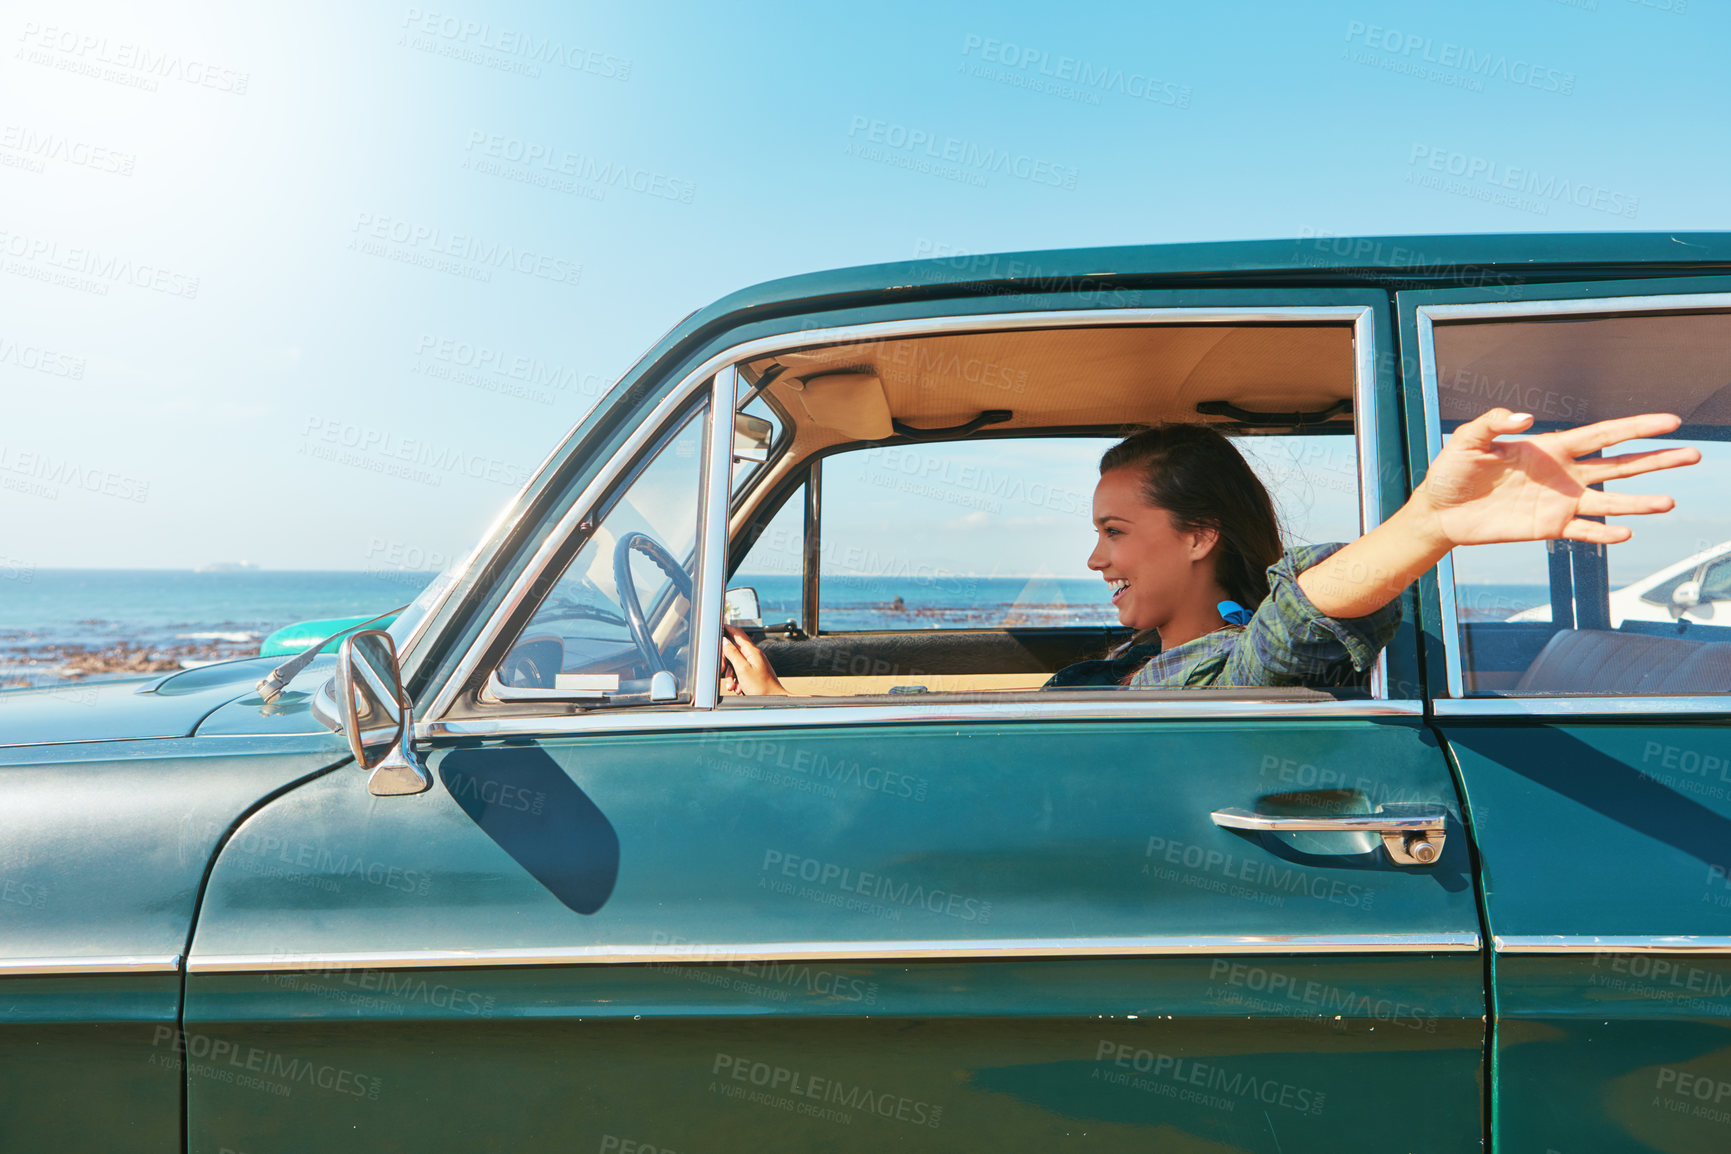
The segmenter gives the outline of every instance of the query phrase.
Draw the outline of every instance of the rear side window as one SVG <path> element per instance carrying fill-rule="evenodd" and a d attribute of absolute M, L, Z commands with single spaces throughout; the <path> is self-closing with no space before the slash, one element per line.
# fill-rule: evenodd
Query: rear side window
<path fill-rule="evenodd" d="M 1731 483 L 1731 312 L 1728 308 L 1437 320 L 1434 324 L 1436 430 L 1444 443 L 1458 425 L 1497 405 L 1536 415 L 1535 434 L 1652 410 L 1678 413 L 1684 425 L 1668 439 L 1624 443 L 1613 454 L 1692 444 L 1703 454 L 1700 465 L 1610 483 L 1620 491 L 1669 493 L 1678 503 L 1671 513 L 1627 519 L 1635 537 L 1610 547 L 1563 541 L 1475 547 L 1453 553 L 1453 630 L 1461 687 L 1468 694 L 1569 695 L 1696 695 L 1731 691 L 1731 514 L 1722 497 Z M 1650 298 L 1644 309 L 1663 308 L 1663 298 Z"/>

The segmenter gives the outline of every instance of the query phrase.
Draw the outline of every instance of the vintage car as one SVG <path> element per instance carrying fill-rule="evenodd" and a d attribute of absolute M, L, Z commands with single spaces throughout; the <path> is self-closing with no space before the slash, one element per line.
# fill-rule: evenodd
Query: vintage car
<path fill-rule="evenodd" d="M 1610 621 L 1607 548 L 1559 542 L 1459 551 L 1404 595 L 1402 627 L 1365 685 L 1355 689 L 1041 690 L 1048 675 L 1123 636 L 1104 606 L 1066 593 L 1051 541 L 1065 524 L 1085 554 L 1092 460 L 1109 440 L 1149 421 L 1205 421 L 1243 435 L 1298 538 L 1351 537 L 1403 501 L 1453 428 L 1494 404 L 1533 411 L 1541 431 L 1644 410 L 1675 411 L 1708 463 L 1657 481 L 1704 544 L 1731 537 L 1714 478 L 1731 426 L 1731 233 L 1264 241 L 964 257 L 810 274 L 741 291 L 681 322 L 574 428 L 471 552 L 382 630 L 363 629 L 298 670 L 261 657 L 140 682 L 0 694 L 0 1130 L 5 1148 L 111 1152 L 923 1150 L 1704 1151 L 1731 1149 L 1731 629 L 1695 620 Z M 718 646 L 724 617 L 753 625 L 793 696 L 724 695 Z M 953 562 L 978 530 L 1031 555 L 986 574 Z M 1547 621 L 1481 612 L 1515 582 L 1549 591 Z"/>

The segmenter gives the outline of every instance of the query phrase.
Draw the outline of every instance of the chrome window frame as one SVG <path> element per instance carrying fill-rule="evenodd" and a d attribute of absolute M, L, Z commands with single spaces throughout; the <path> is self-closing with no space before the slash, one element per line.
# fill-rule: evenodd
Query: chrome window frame
<path fill-rule="evenodd" d="M 969 702 L 941 693 L 919 704 L 825 706 L 802 699 L 798 705 L 718 711 L 718 655 L 731 459 L 731 421 L 720 421 L 716 414 L 733 411 L 736 365 L 787 349 L 953 333 L 1084 327 L 1312 322 L 1351 324 L 1353 339 L 1354 440 L 1360 491 L 1360 533 L 1382 521 L 1374 306 L 1349 305 L 1205 306 L 1062 310 L 945 316 L 854 324 L 782 333 L 729 346 L 687 372 L 571 503 L 415 723 L 415 738 L 734 727 L 754 728 L 931 721 L 1158 717 L 1371 716 L 1422 715 L 1422 702 L 1387 698 L 1386 654 L 1373 667 L 1368 700 L 1291 702 L 1134 700 L 1119 702 Z M 668 418 L 706 387 L 710 392 L 710 418 L 699 600 L 693 614 L 698 641 L 691 703 L 674 707 L 634 706 L 572 714 L 521 715 L 447 720 L 458 696 L 557 551 Z"/>
<path fill-rule="evenodd" d="M 1676 696 L 1467 696 L 1464 689 L 1463 646 L 1458 616 L 1455 569 L 1451 552 L 1438 563 L 1437 570 L 1447 694 L 1434 696 L 1433 707 L 1437 715 L 1468 717 L 1515 716 L 1544 717 L 1571 716 L 1619 717 L 1655 714 L 1711 714 L 1731 712 L 1731 699 L 1724 695 Z M 1487 302 L 1419 303 L 1414 308 L 1428 467 L 1442 448 L 1439 389 L 1434 330 L 1436 322 L 1537 317 L 1663 313 L 1700 309 L 1731 310 L 1731 293 L 1692 293 L 1681 294 Z"/>
<path fill-rule="evenodd" d="M 560 517 L 464 655 L 453 675 L 443 683 L 423 719 L 416 719 L 415 736 L 422 737 L 430 722 L 446 712 L 508 620 L 527 599 L 536 580 L 552 565 L 560 549 L 590 513 L 594 512 L 613 486 L 634 468 L 644 451 L 708 388 L 708 411 L 703 433 L 704 455 L 700 465 L 705 497 L 700 506 L 698 582 L 694 594 L 700 601 L 707 595 L 713 568 L 717 582 L 726 557 L 712 558 L 707 544 L 709 528 L 718 515 L 725 533 L 726 496 L 723 492 L 719 510 L 715 508 L 716 471 L 710 467 L 722 429 L 727 439 L 723 451 L 731 461 L 731 425 L 713 420 L 723 377 L 731 388 L 735 377 L 731 370 L 684 383 L 666 396 L 621 444 L 609 460 Z M 719 671 L 696 664 L 692 671 L 690 708 L 702 700 L 706 682 L 713 700 Z M 694 661 L 703 661 L 706 651 L 712 664 L 719 666 L 719 632 L 714 639 L 695 636 Z M 694 629 L 704 621 L 694 606 Z M 729 474 L 725 468 L 718 473 L 724 485 Z M 579 700 L 573 698 L 559 702 L 565 705 Z M 632 709 L 653 708 L 648 706 L 628 706 Z"/>

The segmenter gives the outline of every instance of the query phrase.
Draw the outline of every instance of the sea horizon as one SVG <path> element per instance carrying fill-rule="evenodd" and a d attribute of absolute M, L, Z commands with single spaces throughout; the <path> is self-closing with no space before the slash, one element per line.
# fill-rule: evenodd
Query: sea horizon
<path fill-rule="evenodd" d="M 0 688 L 156 672 L 256 654 L 263 640 L 278 629 L 303 621 L 379 614 L 410 601 L 439 575 L 433 571 L 398 569 L 328 569 L 56 567 L 0 576 Z M 1096 577 L 949 573 L 934 575 L 821 575 L 823 631 L 948 629 L 1117 624 L 1103 581 Z M 1497 618 L 1547 601 L 1548 589 L 1539 585 L 1481 584 L 1463 588 L 1461 603 L 1477 616 Z M 756 587 L 766 623 L 798 618 L 801 611 L 801 578 L 786 574 L 737 574 L 729 585 Z"/>

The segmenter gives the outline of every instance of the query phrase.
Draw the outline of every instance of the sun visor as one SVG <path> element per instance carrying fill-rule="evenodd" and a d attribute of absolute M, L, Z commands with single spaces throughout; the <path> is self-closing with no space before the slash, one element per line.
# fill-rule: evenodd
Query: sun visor
<path fill-rule="evenodd" d="M 877 375 L 868 373 L 838 373 L 817 376 L 804 381 L 797 391 L 801 401 L 813 422 L 859 440 L 878 440 L 893 436 L 891 413 L 883 384 Z"/>

